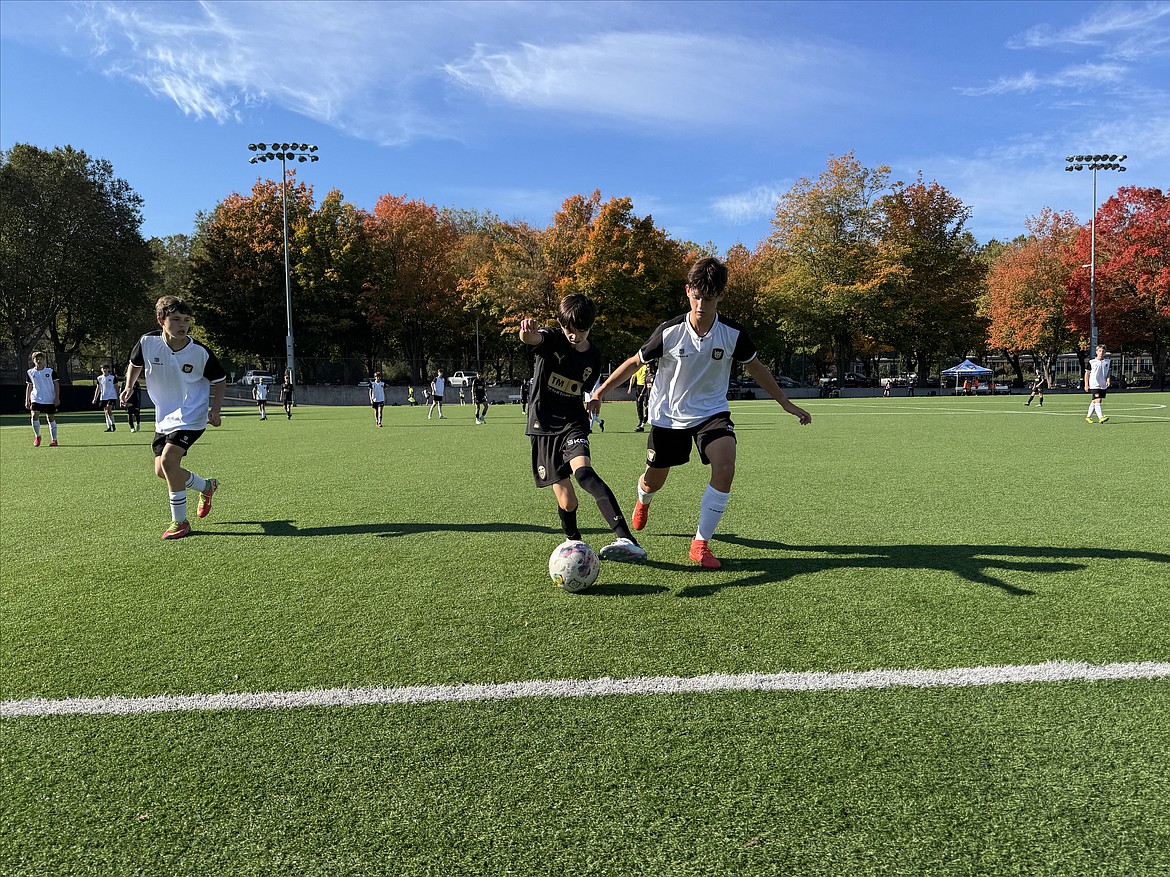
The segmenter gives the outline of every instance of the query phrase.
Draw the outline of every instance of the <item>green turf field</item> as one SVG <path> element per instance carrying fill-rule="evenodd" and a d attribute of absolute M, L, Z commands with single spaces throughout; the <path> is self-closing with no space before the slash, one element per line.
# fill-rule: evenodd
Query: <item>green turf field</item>
<path fill-rule="evenodd" d="M 447 406 L 447 420 L 426 420 L 426 408 L 387 408 L 381 430 L 367 408 L 298 408 L 290 423 L 273 404 L 268 422 L 235 408 L 193 448 L 190 468 L 222 481 L 211 513 L 186 540 L 162 542 L 168 514 L 165 486 L 152 474 L 149 431 L 103 433 L 100 414 L 63 416 L 59 448 L 34 448 L 26 417 L 5 417 L 0 431 L 1 699 L 134 697 L 720 674 L 1011 667 L 1053 662 L 1170 662 L 1170 394 L 1111 394 L 1106 425 L 1084 423 L 1085 395 L 1050 395 L 1042 410 L 1018 397 L 805 400 L 815 422 L 804 429 L 770 402 L 733 403 L 740 452 L 734 492 L 713 548 L 724 568 L 699 572 L 686 556 L 707 471 L 695 462 L 672 473 L 640 538 L 651 556 L 644 566 L 605 563 L 595 589 L 573 596 L 548 584 L 545 560 L 561 538 L 551 492 L 534 489 L 519 405 L 494 406 L 484 427 L 472 424 L 472 406 Z M 722 691 L 582 697 L 3 718 L 0 873 L 16 875 L 934 875 L 1166 875 L 1170 849 L 1170 678 L 815 691 Z M 607 432 L 592 439 L 594 465 L 630 515 L 645 449 L 630 403 L 604 406 Z M 581 491 L 583 535 L 598 548 L 610 540 L 591 499 Z"/>

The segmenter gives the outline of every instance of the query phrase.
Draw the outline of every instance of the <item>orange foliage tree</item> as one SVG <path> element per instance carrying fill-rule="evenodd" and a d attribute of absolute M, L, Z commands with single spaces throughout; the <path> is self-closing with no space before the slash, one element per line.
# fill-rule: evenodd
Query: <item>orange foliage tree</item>
<path fill-rule="evenodd" d="M 1130 343 L 1148 347 L 1154 357 L 1157 385 L 1164 384 L 1170 352 L 1170 199 L 1165 191 L 1156 188 L 1122 187 L 1116 194 L 1101 205 L 1096 217 L 1096 306 L 1100 341 L 1117 348 Z M 1091 247 L 1090 228 L 1082 227 L 1068 258 L 1071 276 L 1065 302 L 1069 326 L 1088 343 L 1090 270 L 1079 266 L 1089 263 Z"/>
<path fill-rule="evenodd" d="M 1075 343 L 1075 336 L 1068 328 L 1065 301 L 1071 269 L 1069 264 L 1080 227 L 1072 212 L 1059 213 L 1045 207 L 1037 216 L 1029 218 L 1025 224 L 1030 236 L 1006 247 L 993 264 L 988 276 L 990 326 L 988 337 L 991 344 L 1016 354 L 1027 353 L 1033 357 L 1038 369 L 1051 379 L 1051 369 L 1057 356 Z"/>

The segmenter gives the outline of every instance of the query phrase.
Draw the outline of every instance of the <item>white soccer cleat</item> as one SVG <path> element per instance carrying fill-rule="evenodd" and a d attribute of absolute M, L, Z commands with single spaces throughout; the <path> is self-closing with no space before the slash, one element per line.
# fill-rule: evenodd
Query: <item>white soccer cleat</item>
<path fill-rule="evenodd" d="M 639 562 L 647 559 L 647 551 L 639 545 L 627 538 L 619 538 L 601 549 L 598 555 L 603 559 L 624 562 Z"/>

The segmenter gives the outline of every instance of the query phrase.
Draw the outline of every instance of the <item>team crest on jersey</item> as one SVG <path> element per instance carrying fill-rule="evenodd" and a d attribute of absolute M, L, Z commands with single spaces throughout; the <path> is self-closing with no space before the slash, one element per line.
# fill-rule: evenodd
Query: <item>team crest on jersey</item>
<path fill-rule="evenodd" d="M 161 359 L 157 356 L 152 358 L 152 363 L 155 364 L 161 364 Z"/>
<path fill-rule="evenodd" d="M 539 465 L 537 470 L 538 474 L 541 479 L 546 479 L 546 469 L 543 465 Z"/>
<path fill-rule="evenodd" d="M 193 365 L 189 363 L 182 366 L 182 371 L 188 374 L 193 372 Z"/>
<path fill-rule="evenodd" d="M 678 358 L 685 358 L 688 354 L 687 348 L 680 346 L 675 353 Z"/>
<path fill-rule="evenodd" d="M 647 454 L 647 459 L 648 463 L 653 463 L 656 458 L 656 451 L 653 449 L 648 449 Z"/>
<path fill-rule="evenodd" d="M 583 372 L 582 378 L 582 382 L 587 384 L 588 381 L 592 373 L 591 367 L 586 367 Z"/>
<path fill-rule="evenodd" d="M 724 356 L 724 349 L 720 348 L 715 348 L 712 352 L 712 358 L 715 360 L 721 360 Z"/>

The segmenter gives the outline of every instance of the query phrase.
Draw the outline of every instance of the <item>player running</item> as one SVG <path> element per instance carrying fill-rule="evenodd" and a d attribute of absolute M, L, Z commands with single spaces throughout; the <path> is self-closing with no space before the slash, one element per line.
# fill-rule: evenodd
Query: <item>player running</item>
<path fill-rule="evenodd" d="M 727 285 L 728 269 L 722 261 L 706 256 L 690 268 L 686 288 L 690 311 L 659 325 L 641 349 L 615 370 L 594 396 L 589 407 L 596 414 L 605 395 L 624 383 L 642 365 L 658 359 L 659 365 L 650 396 L 648 418 L 650 425 L 646 469 L 638 483 L 638 497 L 632 524 L 636 531 L 646 527 L 651 500 L 664 483 L 672 467 L 688 463 L 693 442 L 703 463 L 711 466 L 711 477 L 701 502 L 699 520 L 688 557 L 706 569 L 718 569 L 721 565 L 708 546 L 727 506 L 735 470 L 736 438 L 726 398 L 733 361 L 744 363 L 747 371 L 780 406 L 803 424 L 811 423 L 811 415 L 788 400 L 768 369 L 761 364 L 754 345 L 741 325 L 718 317 L 717 308 Z"/>
<path fill-rule="evenodd" d="M 582 402 L 583 388 L 592 386 L 601 368 L 601 354 L 588 337 L 595 318 L 595 306 L 587 295 L 577 293 L 564 296 L 558 308 L 559 329 L 540 328 L 533 318 L 521 320 L 519 337 L 534 358 L 535 369 L 526 430 L 532 445 L 532 468 L 537 487 L 553 487 L 562 527 L 567 540 L 578 540 L 582 538 L 577 523 L 578 500 L 570 476 L 594 498 L 603 517 L 618 538 L 600 550 L 600 557 L 607 560 L 640 561 L 646 558 L 646 551 L 635 540 L 611 490 L 592 467 L 589 443 L 589 417 Z"/>
<path fill-rule="evenodd" d="M 1028 399 L 1024 404 L 1029 407 L 1032 399 L 1039 396 L 1039 407 L 1042 407 L 1044 402 L 1044 393 L 1048 386 L 1048 381 L 1045 375 L 1039 371 L 1031 387 L 1030 394 Z"/>

